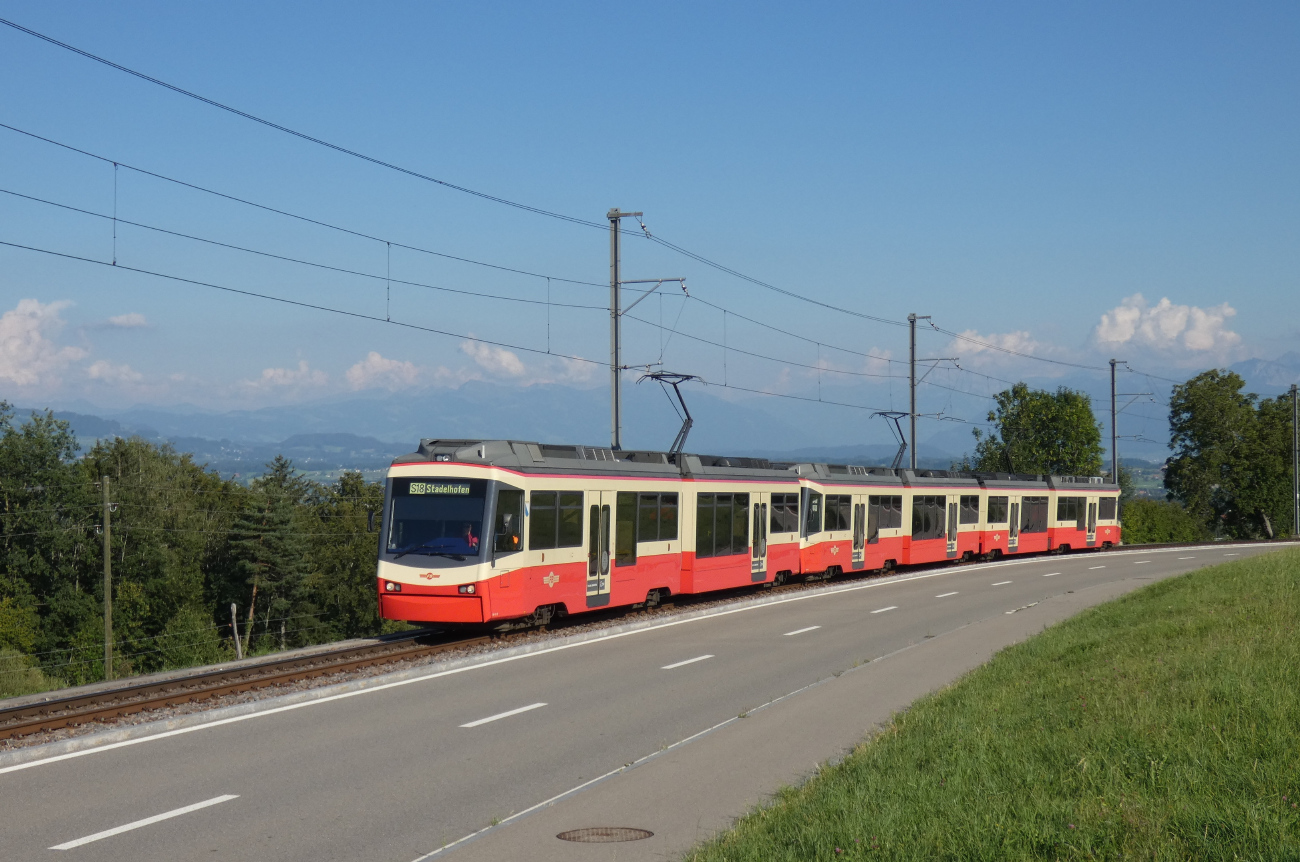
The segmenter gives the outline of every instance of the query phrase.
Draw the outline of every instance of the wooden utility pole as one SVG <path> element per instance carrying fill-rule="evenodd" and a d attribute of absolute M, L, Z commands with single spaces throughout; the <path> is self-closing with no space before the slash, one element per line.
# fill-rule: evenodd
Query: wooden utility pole
<path fill-rule="evenodd" d="M 104 620 L 104 680 L 113 680 L 112 650 L 113 634 L 112 622 L 111 529 L 111 508 L 109 476 L 101 475 L 101 481 L 103 500 L 103 598 Z"/>

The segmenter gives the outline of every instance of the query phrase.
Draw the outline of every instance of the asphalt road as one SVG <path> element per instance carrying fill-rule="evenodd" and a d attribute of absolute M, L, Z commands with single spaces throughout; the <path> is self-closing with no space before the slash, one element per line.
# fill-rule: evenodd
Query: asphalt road
<path fill-rule="evenodd" d="M 917 695 L 955 678 L 996 650 L 1078 609 L 1169 575 L 1266 551 L 1248 546 L 1145 551 L 1125 551 L 948 567 L 852 585 L 842 591 L 791 593 L 786 600 L 545 651 L 501 663 L 488 656 L 473 669 L 70 759 L 0 769 L 0 856 L 7 860 L 49 859 L 63 854 L 97 860 L 278 860 L 411 862 L 483 829 L 487 834 L 444 851 L 439 858 L 604 858 L 675 854 L 792 777 L 850 745 L 865 729 Z M 580 845 L 554 840 L 553 824 L 644 826 L 657 838 L 633 844 Z M 565 796 L 591 781 L 649 756 L 644 765 Z M 513 817 L 559 795 L 562 799 L 533 816 Z M 691 789 L 716 788 L 682 811 Z M 598 815 L 642 822 L 584 822 Z M 760 733 L 761 746 L 744 740 Z"/>

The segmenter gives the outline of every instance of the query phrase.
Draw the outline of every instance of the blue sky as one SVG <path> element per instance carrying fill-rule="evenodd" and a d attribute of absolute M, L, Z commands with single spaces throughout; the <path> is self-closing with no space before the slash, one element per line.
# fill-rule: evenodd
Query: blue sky
<path fill-rule="evenodd" d="M 1300 10 L 1295 4 L 653 4 L 116 4 L 0 2 L 0 17 L 287 126 L 467 187 L 598 222 L 610 206 L 641 210 L 654 234 L 790 291 L 892 320 L 929 313 L 940 327 L 1028 353 L 1096 367 L 1116 355 L 1151 373 L 1181 380 L 1204 368 L 1294 351 L 1298 339 Z M 601 368 L 250 299 L 26 251 L 0 248 L 0 396 L 19 403 L 247 407 L 469 384 L 603 386 Z M 0 121 L 131 165 L 405 244 L 597 284 L 608 280 L 608 234 L 493 204 L 333 153 L 148 84 L 0 26 Z M 118 224 L 116 259 L 126 265 L 546 350 L 546 309 L 403 286 L 383 282 L 260 259 Z M 671 290 L 637 310 L 648 321 L 678 326 L 678 336 L 630 320 L 627 357 L 741 387 L 796 394 L 823 391 L 863 407 L 901 406 L 900 381 L 864 376 L 904 369 L 760 329 L 681 298 Z M 419 283 L 545 300 L 547 281 L 451 262 L 289 221 L 119 168 L 116 207 L 121 218 L 287 256 Z M 629 236 L 623 262 L 627 277 L 686 276 L 693 296 L 824 343 L 897 360 L 906 357 L 906 332 L 780 296 Z M 0 129 L 0 188 L 110 215 L 114 204 L 113 167 Z M 112 223 L 0 194 L 0 240 L 110 261 Z M 920 350 L 1000 378 L 1103 386 L 1104 374 L 1023 360 L 929 332 Z M 607 359 L 607 316 L 598 309 L 550 309 L 551 349 L 598 360 Z M 988 401 L 926 388 L 921 409 L 980 419 Z M 552 301 L 602 306 L 608 288 L 550 283 Z M 946 368 L 933 379 L 985 396 L 1002 384 Z M 779 359 L 729 354 L 690 335 Z M 1149 434 L 1163 433 L 1160 405 L 1148 406 Z M 831 407 L 788 402 L 814 420 Z"/>

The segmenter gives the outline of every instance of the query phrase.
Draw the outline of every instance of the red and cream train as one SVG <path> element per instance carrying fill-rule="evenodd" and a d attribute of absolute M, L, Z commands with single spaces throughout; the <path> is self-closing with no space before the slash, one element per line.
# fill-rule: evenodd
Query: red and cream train
<path fill-rule="evenodd" d="M 1118 487 L 1100 478 L 965 473 L 717 457 L 516 442 L 424 439 L 416 453 L 395 459 L 388 473 L 377 577 L 381 617 L 414 622 L 469 623 L 547 622 L 552 616 L 608 607 L 653 604 L 668 596 L 938 561 L 1106 547 L 1119 544 Z"/>

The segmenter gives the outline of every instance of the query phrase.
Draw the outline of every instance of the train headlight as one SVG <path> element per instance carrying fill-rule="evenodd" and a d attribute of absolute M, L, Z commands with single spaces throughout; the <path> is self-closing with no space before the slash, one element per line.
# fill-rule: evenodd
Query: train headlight
<path fill-rule="evenodd" d="M 473 594 L 477 591 L 474 584 L 468 584 L 459 586 L 459 593 L 464 594 Z"/>
<path fill-rule="evenodd" d="M 401 584 L 395 582 L 385 581 L 385 587 L 386 591 L 393 592 L 401 592 Z"/>

